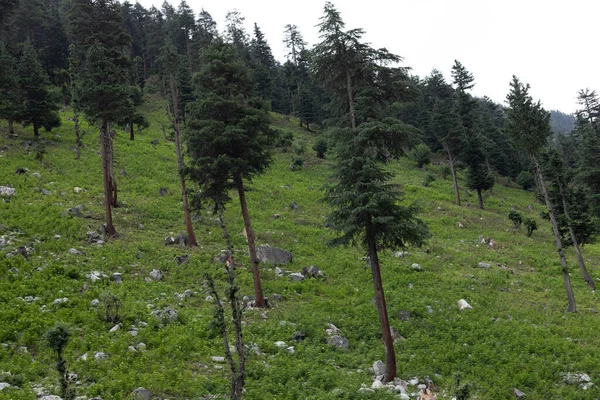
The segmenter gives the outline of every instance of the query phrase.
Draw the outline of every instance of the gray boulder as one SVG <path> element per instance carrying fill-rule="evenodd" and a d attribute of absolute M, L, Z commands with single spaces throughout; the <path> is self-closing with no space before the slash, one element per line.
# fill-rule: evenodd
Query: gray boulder
<path fill-rule="evenodd" d="M 293 257 L 292 253 L 286 250 L 268 245 L 262 245 L 257 248 L 257 256 L 260 261 L 264 263 L 269 263 L 274 264 L 285 265 L 292 262 Z"/>
<path fill-rule="evenodd" d="M 490 263 L 480 262 L 479 261 L 478 266 L 480 268 L 489 269 L 493 266 Z"/>
<path fill-rule="evenodd" d="M 289 275 L 291 280 L 294 281 L 300 281 L 304 280 L 305 276 L 303 274 L 299 273 L 293 273 Z"/>
<path fill-rule="evenodd" d="M 0 197 L 3 197 L 10 198 L 16 193 L 16 189 L 6 186 L 0 186 Z"/>
<path fill-rule="evenodd" d="M 142 387 L 139 387 L 133 391 L 132 394 L 133 399 L 138 400 L 150 400 L 151 398 L 151 392 L 146 389 Z"/>
<path fill-rule="evenodd" d="M 327 344 L 331 345 L 332 346 L 340 348 L 347 349 L 349 348 L 349 342 L 345 337 L 338 335 L 332 335 L 334 336 L 330 336 L 327 340 Z"/>
<path fill-rule="evenodd" d="M 162 272 L 163 271 L 161 271 L 157 269 L 153 269 L 149 274 L 150 277 L 157 281 L 160 281 L 163 277 L 164 276 Z"/>
<path fill-rule="evenodd" d="M 372 369 L 375 376 L 384 375 L 386 371 L 386 369 L 385 364 L 380 360 L 378 360 L 374 362 Z"/>
<path fill-rule="evenodd" d="M 178 316 L 178 311 L 172 308 L 168 307 L 165 308 L 161 310 L 156 310 L 154 313 L 155 316 L 160 322 L 165 323 L 171 322 L 177 320 Z"/>

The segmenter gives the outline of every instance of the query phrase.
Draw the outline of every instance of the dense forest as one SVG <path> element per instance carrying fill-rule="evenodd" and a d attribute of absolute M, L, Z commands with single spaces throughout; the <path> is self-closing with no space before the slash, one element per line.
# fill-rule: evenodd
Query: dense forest
<path fill-rule="evenodd" d="M 270 123 L 274 112 L 295 119 L 298 127 L 318 136 L 314 151 L 333 160 L 332 172 L 322 200 L 332 209 L 325 219 L 326 226 L 339 234 L 331 245 L 358 245 L 366 254 L 375 292 L 375 300 L 386 357 L 379 381 L 385 385 L 397 379 L 393 332 L 390 326 L 379 261 L 381 251 L 422 246 L 431 234 L 415 205 L 405 203 L 389 164 L 406 156 L 423 169 L 430 164 L 439 165 L 451 181 L 456 206 L 464 206 L 467 193 L 476 193 L 478 209 L 485 209 L 485 197 L 497 184 L 532 189 L 545 208 L 543 217 L 550 222 L 570 311 L 577 311 L 565 249 L 573 247 L 585 285 L 594 288 L 581 248 L 595 239 L 600 215 L 600 97 L 593 89 L 582 89 L 577 94 L 580 107 L 575 116 L 547 110 L 529 95 L 529 85 L 514 77 L 507 85 L 506 106 L 470 94 L 477 78 L 459 61 L 454 59 L 450 78 L 434 68 L 428 76 L 415 76 L 400 56 L 365 42 L 362 28 L 347 28 L 337 8 L 327 1 L 317 25 L 320 42 L 308 48 L 300 28 L 291 21 L 282 32 L 287 55 L 283 63 L 274 58 L 267 39 L 257 24 L 247 33 L 244 16 L 234 9 L 228 13 L 223 27 L 217 25 L 208 10 L 194 10 L 183 0 L 177 5 L 164 2 L 160 9 L 114 0 L 9 0 L 0 2 L 0 118 L 6 121 L 6 136 L 18 136 L 15 124 L 34 129 L 33 153 L 41 162 L 51 149 L 44 136 L 62 124 L 59 109 L 71 110 L 77 156 L 80 160 L 84 135 L 99 135 L 102 156 L 104 225 L 102 233 L 107 240 L 118 238 L 118 227 L 113 221 L 113 209 L 122 203 L 114 163 L 121 150 L 114 145 L 116 129 L 125 130 L 132 142 L 150 126 L 150 117 L 143 112 L 147 96 L 158 96 L 165 101 L 164 113 L 170 124 L 160 126 L 166 141 L 174 142 L 186 234 L 180 241 L 192 249 L 201 245 L 195 232 L 195 213 L 209 208 L 217 217 L 228 247 L 227 272 L 229 312 L 217 301 L 217 317 L 231 370 L 231 399 L 242 399 L 246 375 L 241 310 L 235 281 L 233 249 L 222 211 L 237 197 L 247 242 L 254 294 L 251 307 L 269 308 L 262 287 L 260 261 L 246 193 L 252 180 L 264 173 L 273 161 L 273 149 L 295 153 L 290 170 L 302 169 L 305 160 L 296 140 Z M 57 328 L 48 338 L 57 354 L 63 398 L 73 398 L 61 356 L 69 334 Z M 230 353 L 225 317 L 228 312 L 233 320 L 235 357 Z M 513 212 L 511 219 L 520 226 L 521 216 Z M 465 188 L 459 184 L 459 174 L 465 175 Z"/>

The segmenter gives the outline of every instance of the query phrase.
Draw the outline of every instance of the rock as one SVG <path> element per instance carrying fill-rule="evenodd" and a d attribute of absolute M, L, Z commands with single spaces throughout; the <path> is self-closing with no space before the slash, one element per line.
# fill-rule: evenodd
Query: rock
<path fill-rule="evenodd" d="M 223 363 L 225 362 L 225 358 L 221 356 L 212 356 L 211 359 L 213 362 Z"/>
<path fill-rule="evenodd" d="M 146 344 L 142 342 L 141 342 L 137 344 L 136 347 L 138 350 L 142 350 L 146 349 Z"/>
<path fill-rule="evenodd" d="M 190 255 L 189 254 L 185 254 L 187 255 L 175 256 L 175 259 L 178 265 L 179 266 L 188 261 L 190 257 Z"/>
<path fill-rule="evenodd" d="M 293 257 L 292 253 L 286 250 L 271 246 L 267 244 L 268 245 L 262 245 L 257 248 L 257 256 L 259 260 L 264 263 L 270 263 L 280 265 L 285 265 L 292 262 Z"/>
<path fill-rule="evenodd" d="M 91 304 L 92 307 L 97 307 L 100 303 L 99 299 L 93 299 L 90 304 Z"/>
<path fill-rule="evenodd" d="M 516 398 L 523 398 L 525 397 L 525 393 L 520 390 L 516 388 L 515 387 L 513 392 Z"/>
<path fill-rule="evenodd" d="M 97 242 L 97 241 L 102 239 L 101 235 L 98 232 L 94 231 L 88 231 L 86 234 L 86 238 L 88 242 Z"/>
<path fill-rule="evenodd" d="M 138 400 L 150 400 L 151 398 L 151 392 L 146 389 L 142 387 L 137 387 L 132 393 L 133 399 Z"/>
<path fill-rule="evenodd" d="M 10 199 L 15 193 L 16 195 L 16 189 L 6 186 L 0 186 L 0 197 L 5 197 Z"/>
<path fill-rule="evenodd" d="M 160 281 L 163 277 L 163 272 L 157 269 L 153 269 L 149 274 L 149 276 L 153 279 L 157 281 Z"/>
<path fill-rule="evenodd" d="M 52 193 L 52 192 L 46 189 L 42 189 L 41 191 L 42 195 L 47 196 L 47 195 L 51 195 Z"/>
<path fill-rule="evenodd" d="M 68 298 L 64 297 L 65 298 L 58 298 L 53 301 L 53 304 L 56 305 L 64 303 L 68 301 Z"/>
<path fill-rule="evenodd" d="M 392 255 L 395 257 L 399 258 L 403 258 L 409 255 L 409 252 L 403 251 L 397 251 L 399 252 L 394 252 Z"/>
<path fill-rule="evenodd" d="M 478 264 L 479 269 L 480 268 L 490 269 L 493 266 L 490 263 L 480 262 Z"/>
<path fill-rule="evenodd" d="M 88 274 L 86 274 L 86 278 L 89 278 L 93 283 L 102 279 L 102 273 L 98 271 L 90 271 L 90 273 Z"/>
<path fill-rule="evenodd" d="M 221 250 L 221 253 L 217 256 L 215 256 L 213 260 L 216 262 L 222 263 L 226 263 L 229 258 L 231 255 L 231 253 L 227 250 Z"/>
<path fill-rule="evenodd" d="M 303 274 L 299 273 L 293 273 L 289 275 L 291 280 L 294 281 L 300 281 L 304 280 L 305 276 Z"/>
<path fill-rule="evenodd" d="M 26 246 L 20 246 L 16 248 L 12 253 L 13 256 L 20 255 L 24 257 L 28 262 L 29 260 L 29 256 L 32 251 L 32 249 Z"/>
<path fill-rule="evenodd" d="M 126 176 L 127 174 L 125 170 L 124 169 L 120 169 L 119 174 L 122 176 Z"/>
<path fill-rule="evenodd" d="M 77 217 L 84 217 L 83 212 L 84 210 L 85 212 L 85 205 L 81 204 L 71 208 L 67 209 L 67 214 Z M 89 237 L 88 240 L 89 242 Z"/>
<path fill-rule="evenodd" d="M 281 218 L 281 214 L 275 214 L 274 213 L 273 218 L 277 219 Z"/>
<path fill-rule="evenodd" d="M 0 391 L 5 390 L 3 389 L 10 388 L 11 386 L 11 385 L 5 382 L 0 382 Z"/>
<path fill-rule="evenodd" d="M 422 269 L 420 265 L 416 263 L 414 263 L 410 266 L 410 270 L 419 272 L 423 270 Z"/>
<path fill-rule="evenodd" d="M 404 339 L 400 334 L 398 330 L 396 330 L 392 325 L 390 328 L 390 333 L 394 343 L 398 341 L 400 339 L 404 340 Z"/>
<path fill-rule="evenodd" d="M 402 321 L 408 321 L 410 318 L 410 312 L 407 310 L 402 310 L 398 312 L 398 318 Z"/>
<path fill-rule="evenodd" d="M 288 346 L 287 345 L 285 342 L 281 341 L 278 341 L 274 343 L 275 346 L 280 348 L 284 348 Z"/>
<path fill-rule="evenodd" d="M 134 329 L 131 330 L 127 332 L 132 336 L 135 337 L 138 335 L 138 331 Z"/>
<path fill-rule="evenodd" d="M 410 396 L 406 393 L 402 392 L 400 394 L 400 399 L 403 400 L 410 400 Z"/>
<path fill-rule="evenodd" d="M 209 295 L 207 296 L 206 296 L 205 300 L 206 302 L 210 302 L 210 303 L 214 302 L 214 298 L 210 295 Z"/>
<path fill-rule="evenodd" d="M 359 388 L 358 392 L 362 394 L 370 394 L 375 392 L 374 390 L 369 388 L 364 387 L 360 387 L 362 388 Z"/>
<path fill-rule="evenodd" d="M 385 375 L 386 369 L 385 364 L 380 360 L 376 360 L 378 361 L 375 361 L 372 367 L 372 370 L 375 376 L 381 375 Z"/>
<path fill-rule="evenodd" d="M 164 187 L 162 187 L 159 189 L 159 193 L 161 197 L 163 197 L 168 193 L 168 189 Z"/>
<path fill-rule="evenodd" d="M 464 225 L 460 222 L 458 222 L 457 225 L 458 228 L 464 228 Z"/>
<path fill-rule="evenodd" d="M 339 329 L 334 325 L 330 323 L 329 322 L 328 327 L 326 330 L 326 332 L 329 336 L 336 335 L 339 331 Z"/>
<path fill-rule="evenodd" d="M 427 311 L 429 314 L 433 314 L 434 310 L 433 309 L 430 305 L 427 305 Z"/>
<path fill-rule="evenodd" d="M 283 297 L 280 295 L 278 294 L 274 294 L 271 296 L 274 300 L 279 301 L 283 301 Z"/>
<path fill-rule="evenodd" d="M 277 276 L 281 276 L 283 275 L 283 271 L 278 267 L 275 268 L 275 273 Z"/>
<path fill-rule="evenodd" d="M 119 284 L 123 282 L 122 274 L 117 272 L 113 273 L 111 278 L 115 283 Z"/>
<path fill-rule="evenodd" d="M 163 323 L 166 323 L 171 322 L 177 320 L 178 316 L 178 311 L 173 309 L 173 308 L 168 307 L 164 308 L 164 309 L 155 311 L 154 314 L 157 319 Z"/>
<path fill-rule="evenodd" d="M 293 333 L 292 338 L 294 340 L 297 342 L 300 342 L 304 340 L 307 336 L 305 332 L 301 331 L 297 331 Z"/>
<path fill-rule="evenodd" d="M 62 400 L 62 398 L 56 395 L 44 395 L 46 396 L 39 397 L 38 400 Z"/>
<path fill-rule="evenodd" d="M 320 277 L 323 278 L 324 276 L 323 272 L 318 268 L 315 266 L 313 265 L 308 268 L 307 273 L 308 276 L 315 279 Z"/>
<path fill-rule="evenodd" d="M 472 309 L 472 307 L 466 300 L 462 299 L 460 299 L 457 303 L 460 312 L 461 311 L 468 309 Z"/>
<path fill-rule="evenodd" d="M 108 355 L 106 353 L 102 352 L 96 352 L 94 356 L 95 359 L 100 361 L 104 360 L 108 358 Z"/>
<path fill-rule="evenodd" d="M 185 290 L 183 294 L 185 298 L 186 297 L 189 298 L 189 297 L 193 297 L 194 296 L 194 292 L 192 290 L 188 289 L 189 290 Z"/>
<path fill-rule="evenodd" d="M 165 245 L 173 245 L 178 244 L 183 247 L 188 245 L 188 236 L 182 233 L 174 237 L 172 236 L 167 236 L 165 239 Z"/>
<path fill-rule="evenodd" d="M 294 346 L 290 346 L 285 349 L 290 353 L 293 354 L 295 353 L 295 349 Z"/>
<path fill-rule="evenodd" d="M 335 347 L 347 349 L 349 348 L 349 343 L 347 339 L 346 338 L 339 335 L 332 335 L 334 336 L 330 336 L 327 340 L 327 344 L 328 344 Z"/>
<path fill-rule="evenodd" d="M 80 255 L 82 254 L 81 251 L 78 250 L 74 248 L 72 248 L 68 250 L 68 254 L 75 255 Z"/>
<path fill-rule="evenodd" d="M 289 206 L 290 210 L 295 211 L 299 209 L 299 205 L 295 202 L 292 201 Z"/>
<path fill-rule="evenodd" d="M 371 388 L 375 390 L 382 389 L 384 387 L 383 383 L 379 380 L 375 380 L 371 386 Z"/>
<path fill-rule="evenodd" d="M 120 324 L 118 324 L 116 325 L 109 330 L 110 333 L 113 333 L 119 330 L 120 328 Z"/>
<path fill-rule="evenodd" d="M 74 193 L 79 194 L 85 191 L 83 190 L 85 189 L 83 189 L 79 187 L 74 187 L 73 189 Z"/>
<path fill-rule="evenodd" d="M 23 167 L 19 167 L 15 170 L 15 174 L 19 175 L 24 174 L 30 171 L 28 170 L 30 169 Z"/>

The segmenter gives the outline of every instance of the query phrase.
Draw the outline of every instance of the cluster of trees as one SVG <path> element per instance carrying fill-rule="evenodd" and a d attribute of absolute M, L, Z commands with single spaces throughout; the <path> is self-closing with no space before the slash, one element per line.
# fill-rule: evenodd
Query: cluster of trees
<path fill-rule="evenodd" d="M 461 62 L 455 61 L 449 83 L 437 69 L 424 78 L 412 75 L 407 67 L 399 66 L 403 58 L 383 48 L 376 49 L 363 40 L 363 29 L 347 29 L 338 10 L 328 2 L 319 23 L 319 43 L 308 49 L 297 25 L 286 25 L 283 32 L 287 55 L 283 64 L 276 61 L 260 28 L 255 24 L 251 35 L 245 31 L 243 15 L 236 11 L 228 12 L 222 32 L 205 9 L 196 15 L 184 0 L 176 8 L 165 1 L 160 9 L 114 0 L 16 0 L 0 3 L 0 117 L 7 120 L 12 134 L 14 121 L 32 125 L 36 138 L 40 128 L 51 129 L 59 124 L 58 102 L 72 106 L 78 159 L 82 134 L 80 119 L 83 114 L 100 132 L 106 212 L 105 232 L 109 237 L 117 234 L 112 221 L 112 207 L 117 205 L 117 186 L 113 170 L 114 125 L 128 128 L 133 141 L 135 125 L 143 128 L 147 123 L 135 107 L 140 104 L 143 91 L 151 86 L 169 100 L 166 110 L 176 150 L 189 247 L 198 245 L 191 220 L 186 179 L 195 183 L 194 205 L 210 204 L 218 214 L 229 202 L 232 188 L 237 194 L 244 222 L 253 276 L 256 307 L 265 306 L 253 231 L 245 194 L 248 181 L 268 169 L 277 132 L 269 127 L 269 110 L 298 117 L 300 126 L 322 130 L 334 165 L 333 184 L 326 190 L 325 199 L 333 208 L 327 224 L 341 234 L 331 244 L 360 244 L 368 253 L 386 356 L 385 382 L 395 379 L 395 358 L 380 270 L 378 253 L 385 249 L 422 244 L 429 234 L 415 206 L 400 206 L 400 189 L 393 184 L 388 162 L 410 151 L 421 166 L 429 162 L 431 151 L 448 160 L 457 206 L 462 204 L 457 170 L 465 168 L 467 188 L 477 192 L 479 207 L 483 208 L 483 192 L 492 188 L 498 176 L 516 178 L 530 169 L 552 225 L 571 312 L 576 310 L 563 246 L 573 245 L 584 279 L 592 289 L 595 283 L 586 270 L 580 247 L 594 238 L 600 213 L 600 100 L 594 91 L 584 90 L 579 93 L 581 107 L 573 133 L 563 128 L 551 138 L 550 115 L 528 95 L 529 86 L 513 78 L 506 109 L 485 97 L 473 97 L 474 77 Z M 231 396 L 240 396 L 244 373 L 243 361 L 237 370 Z"/>

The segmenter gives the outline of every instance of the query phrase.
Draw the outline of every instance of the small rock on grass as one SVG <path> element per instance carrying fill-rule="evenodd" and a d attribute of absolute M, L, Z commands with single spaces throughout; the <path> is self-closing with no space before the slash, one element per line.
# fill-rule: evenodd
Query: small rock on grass
<path fill-rule="evenodd" d="M 466 300 L 462 299 L 460 299 L 457 303 L 460 312 L 461 311 L 468 309 L 472 309 L 472 307 Z"/>

